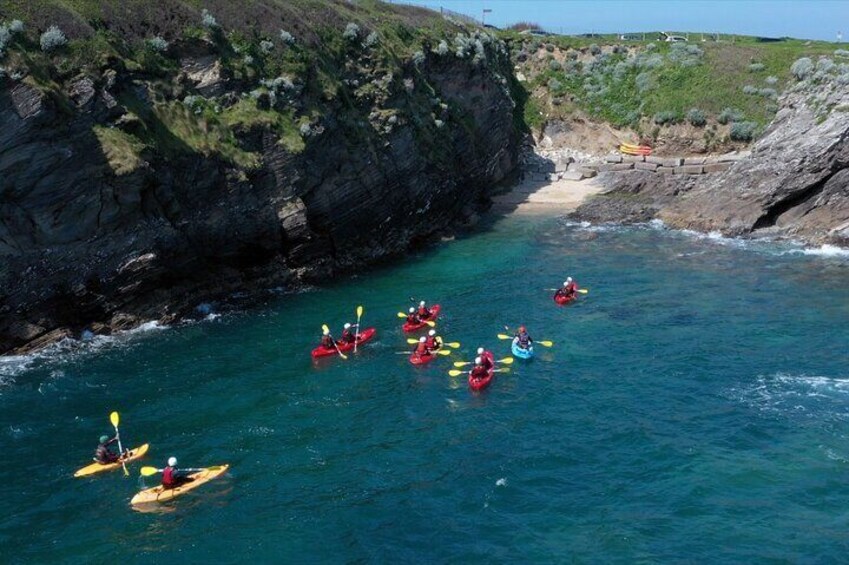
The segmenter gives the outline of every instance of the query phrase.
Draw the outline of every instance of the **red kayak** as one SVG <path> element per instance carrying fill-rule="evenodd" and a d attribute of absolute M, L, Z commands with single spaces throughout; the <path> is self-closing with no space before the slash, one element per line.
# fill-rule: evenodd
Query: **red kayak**
<path fill-rule="evenodd" d="M 440 310 L 440 305 L 436 304 L 430 307 L 431 316 L 427 320 L 422 322 L 418 324 L 412 324 L 405 321 L 402 326 L 403 332 L 410 332 L 418 330 L 427 327 L 427 321 L 435 321 L 438 315 Z"/>
<path fill-rule="evenodd" d="M 338 355 L 336 348 L 327 348 L 321 345 L 312 350 L 312 357 L 315 358 L 334 355 Z M 376 328 L 367 328 L 359 333 L 357 342 L 358 346 L 368 341 L 373 338 L 376 332 Z M 349 343 L 338 341 L 337 342 L 338 349 L 343 353 L 353 349 L 354 345 L 353 343 Z"/>
<path fill-rule="evenodd" d="M 490 352 L 484 352 L 481 357 L 488 358 L 492 365 L 486 376 L 481 378 L 473 378 L 470 373 L 468 380 L 470 388 L 474 391 L 478 391 L 487 387 L 491 382 L 494 376 L 494 369 L 493 354 Z"/>
<path fill-rule="evenodd" d="M 570 303 L 574 301 L 577 297 L 577 292 L 571 296 L 567 297 L 557 294 L 555 294 L 553 298 L 555 302 L 559 305 L 565 305 Z"/>
<path fill-rule="evenodd" d="M 433 360 L 437 356 L 435 353 L 429 354 L 420 355 L 414 352 L 409 357 L 410 363 L 414 365 L 423 365 Z"/>

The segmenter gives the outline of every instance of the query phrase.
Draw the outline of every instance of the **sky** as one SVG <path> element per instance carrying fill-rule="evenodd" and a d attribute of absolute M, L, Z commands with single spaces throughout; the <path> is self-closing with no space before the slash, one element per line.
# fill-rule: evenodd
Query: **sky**
<path fill-rule="evenodd" d="M 836 41 L 838 32 L 842 33 L 843 41 L 849 41 L 849 0 L 697 0 L 683 1 L 661 0 L 609 0 L 605 1 L 569 0 L 390 0 L 396 3 L 415 4 L 438 10 L 442 7 L 481 19 L 483 9 L 493 10 L 485 15 L 486 22 L 501 27 L 520 21 L 532 21 L 551 31 L 564 34 L 597 33 L 616 33 L 665 30 L 750 35 L 770 37 L 790 37 Z"/>

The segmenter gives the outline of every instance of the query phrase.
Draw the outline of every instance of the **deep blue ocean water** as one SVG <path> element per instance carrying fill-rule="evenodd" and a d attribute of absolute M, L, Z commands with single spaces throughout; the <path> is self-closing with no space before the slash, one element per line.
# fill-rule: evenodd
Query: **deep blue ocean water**
<path fill-rule="evenodd" d="M 578 562 L 669 563 L 846 562 L 849 536 L 849 257 L 829 249 L 810 254 L 794 246 L 703 237 L 646 226 L 626 228 L 580 226 L 555 218 L 512 216 L 390 266 L 296 295 L 273 295 L 257 308 L 175 328 L 154 328 L 80 347 L 67 344 L 41 356 L 0 360 L 1 562 L 125 563 L 348 562 Z M 87 461 L 113 410 L 121 411 L 124 444 L 152 443 L 144 464 L 160 466 L 173 454 L 187 467 L 231 463 L 231 473 L 151 513 L 133 512 L 128 501 L 143 485 L 135 462 L 127 479 L 119 471 L 81 480 L 71 475 Z M 479 343 L 507 356 L 510 345 L 495 334 L 524 322 L 534 337 L 556 342 L 530 362 L 518 361 L 481 394 L 470 393 L 464 379 L 447 376 L 452 360 L 469 359 Z M 463 344 L 457 355 L 415 368 L 399 352 L 408 348 L 395 313 L 410 306 L 410 296 L 442 304 L 440 333 Z M 378 337 L 345 362 L 335 357 L 315 364 L 309 355 L 325 322 L 337 331 L 361 303 L 365 308 L 364 325 L 378 327 Z M 545 288 L 559 286 L 568 274 L 591 291 L 578 304 L 557 308 Z"/>

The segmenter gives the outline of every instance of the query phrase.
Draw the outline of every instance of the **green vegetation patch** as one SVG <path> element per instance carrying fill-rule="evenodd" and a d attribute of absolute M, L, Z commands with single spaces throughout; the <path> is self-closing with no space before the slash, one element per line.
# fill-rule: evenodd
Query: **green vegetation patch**
<path fill-rule="evenodd" d="M 140 155 L 146 146 L 141 140 L 117 128 L 95 125 L 93 131 L 101 146 L 102 151 L 114 173 L 118 176 L 128 174 L 136 170 L 144 162 Z"/>

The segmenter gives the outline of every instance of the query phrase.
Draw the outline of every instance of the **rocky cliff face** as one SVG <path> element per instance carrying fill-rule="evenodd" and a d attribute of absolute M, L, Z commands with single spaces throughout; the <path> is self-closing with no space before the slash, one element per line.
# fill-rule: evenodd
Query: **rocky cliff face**
<path fill-rule="evenodd" d="M 6 79 L 0 90 L 0 353 L 20 352 L 81 331 L 108 332 L 151 319 L 171 320 L 190 312 L 199 302 L 241 291 L 322 279 L 402 251 L 473 215 L 488 200 L 488 191 L 514 169 L 520 136 L 514 117 L 514 104 L 506 84 L 510 73 L 508 58 L 483 65 L 464 57 L 429 54 L 426 61 L 404 61 L 400 71 L 383 73 L 377 93 L 353 102 L 343 97 L 323 101 L 320 115 L 315 110 L 303 136 L 303 149 L 293 150 L 281 141 L 280 132 L 260 121 L 231 128 L 236 148 L 260 157 L 255 165 L 241 166 L 213 151 L 200 151 L 175 138 L 168 141 L 180 150 L 165 152 L 149 146 L 132 152 L 123 138 L 108 144 L 111 133 L 134 133 L 161 127 L 150 108 L 164 100 L 160 80 L 116 65 L 95 76 L 76 76 L 61 84 L 61 92 L 47 92 L 31 81 Z M 216 50 L 198 53 L 197 44 L 190 55 L 176 54 L 182 65 L 173 81 L 225 105 L 244 103 L 246 87 L 219 72 Z M 345 80 L 352 84 L 376 83 L 377 68 L 351 65 Z"/>
<path fill-rule="evenodd" d="M 751 155 L 739 161 L 726 172 L 694 179 L 669 175 L 660 179 L 647 173 L 608 174 L 609 191 L 581 209 L 578 214 L 587 219 L 609 221 L 622 219 L 643 221 L 658 217 L 672 227 L 721 232 L 732 236 L 748 235 L 788 237 L 816 243 L 849 244 L 849 88 L 825 72 L 799 83 L 782 97 L 780 110 L 767 130 L 754 146 Z"/>

